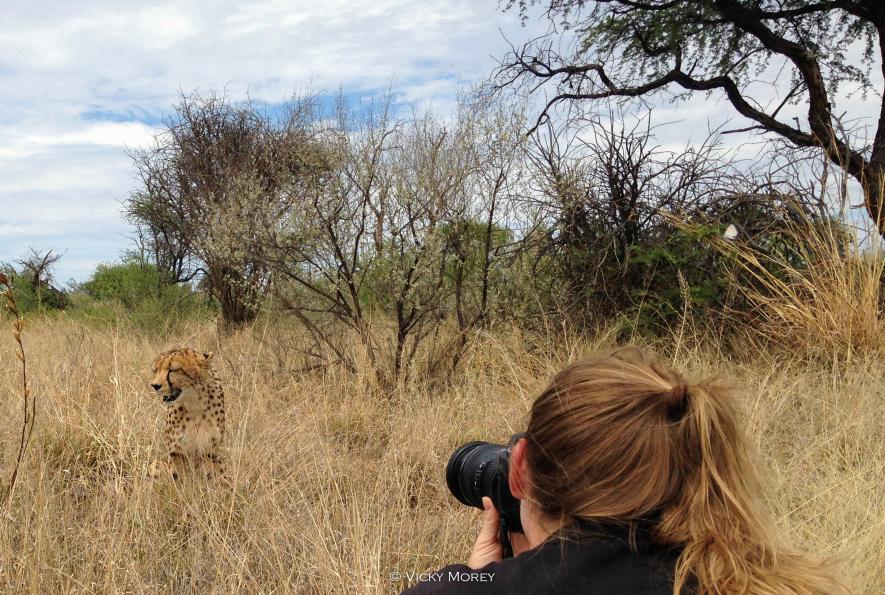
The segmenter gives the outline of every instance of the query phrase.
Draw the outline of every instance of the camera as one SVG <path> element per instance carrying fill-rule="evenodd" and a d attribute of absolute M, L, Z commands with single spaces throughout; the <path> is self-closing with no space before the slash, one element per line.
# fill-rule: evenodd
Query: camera
<path fill-rule="evenodd" d="M 519 511 L 519 500 L 511 493 L 508 480 L 509 460 L 509 445 L 494 444 L 489 442 L 475 441 L 461 446 L 451 456 L 446 468 L 446 482 L 451 493 L 463 504 L 482 509 L 482 498 L 486 496 L 490 497 L 501 517 L 501 533 L 506 557 L 510 548 L 508 532 L 523 532 Z M 522 434 L 517 434 L 511 440 L 512 445 Z"/>

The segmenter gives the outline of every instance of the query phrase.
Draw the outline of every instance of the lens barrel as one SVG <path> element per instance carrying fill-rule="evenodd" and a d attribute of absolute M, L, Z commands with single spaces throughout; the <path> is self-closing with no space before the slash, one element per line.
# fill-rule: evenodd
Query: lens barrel
<path fill-rule="evenodd" d="M 475 441 L 466 444 L 456 450 L 451 456 L 446 468 L 446 482 L 451 493 L 463 504 L 482 509 L 482 498 L 486 496 L 490 497 L 506 525 L 508 531 L 521 532 L 522 528 L 519 513 L 519 502 L 510 492 L 508 478 L 509 455 L 508 446 L 479 441 Z"/>

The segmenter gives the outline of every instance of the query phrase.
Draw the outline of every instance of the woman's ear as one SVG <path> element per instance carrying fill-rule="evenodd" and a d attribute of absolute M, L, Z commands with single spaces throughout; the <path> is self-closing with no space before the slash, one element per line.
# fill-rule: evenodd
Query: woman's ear
<path fill-rule="evenodd" d="M 526 456 L 527 439 L 521 438 L 510 448 L 508 481 L 510 490 L 514 497 L 521 500 L 526 498 L 526 488 L 529 484 L 528 471 Z"/>

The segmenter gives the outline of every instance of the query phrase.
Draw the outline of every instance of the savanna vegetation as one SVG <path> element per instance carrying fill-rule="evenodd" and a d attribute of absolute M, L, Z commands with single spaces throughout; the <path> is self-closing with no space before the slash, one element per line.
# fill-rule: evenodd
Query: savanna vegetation
<path fill-rule="evenodd" d="M 403 108 L 392 95 L 357 104 L 299 95 L 277 111 L 220 94 L 183 94 L 154 141 L 130 154 L 138 180 L 122 213 L 136 230 L 133 250 L 97 268 L 87 280 L 61 288 L 52 269 L 63 253 L 35 251 L 0 269 L 5 306 L 0 354 L 0 592 L 400 592 L 414 575 L 465 558 L 475 533 L 475 514 L 450 498 L 442 473 L 451 450 L 470 439 L 502 440 L 524 426 L 529 405 L 554 372 L 583 354 L 630 342 L 653 348 L 692 378 L 720 376 L 733 386 L 766 477 L 773 523 L 786 542 L 831 558 L 854 593 L 873 593 L 884 583 L 885 405 L 885 265 L 880 236 L 878 148 L 836 143 L 843 128 L 813 112 L 810 142 L 799 142 L 786 131 L 751 163 L 738 159 L 718 131 L 680 148 L 661 143 L 655 113 L 599 100 L 630 94 L 600 64 L 574 66 L 586 53 L 555 55 L 537 40 L 511 55 L 491 84 L 465 94 L 451 116 Z M 787 104 L 820 92 L 795 46 L 766 46 L 766 35 L 749 34 L 744 4 L 779 39 L 797 35 L 811 45 L 837 30 L 875 37 L 880 17 L 872 3 L 815 3 L 816 11 L 788 2 L 551 2 L 548 17 L 574 20 L 579 45 L 600 58 L 619 51 L 646 61 L 616 78 L 650 73 L 664 85 L 690 76 L 667 65 L 713 47 L 703 75 L 730 89 L 717 69 L 731 60 L 735 80 L 763 73 L 765 60 L 782 54 L 798 68 Z M 147 385 L 152 355 L 175 345 L 210 350 L 228 396 L 230 484 L 150 481 L 146 470 L 160 447 L 162 406 Z M 509 92 L 532 76 L 580 90 L 542 107 Z M 824 90 L 852 80 L 870 92 L 869 64 L 849 67 L 834 52 Z M 849 199 L 863 196 L 870 229 L 860 229 Z M 842 159 L 855 153 L 866 163 L 856 172 Z M 826 9 L 846 12 L 843 20 L 824 24 Z M 718 28 L 716 41 L 696 26 L 709 21 Z M 622 35 L 627 20 L 638 24 L 633 37 Z"/>

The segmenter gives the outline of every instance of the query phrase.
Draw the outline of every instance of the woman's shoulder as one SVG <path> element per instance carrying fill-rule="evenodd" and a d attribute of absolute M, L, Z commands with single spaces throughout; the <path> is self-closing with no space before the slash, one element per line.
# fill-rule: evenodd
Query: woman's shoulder
<path fill-rule="evenodd" d="M 446 594 L 487 594 L 520 592 L 537 593 L 609 593 L 618 592 L 654 595 L 672 593 L 673 576 L 679 551 L 656 545 L 645 532 L 593 525 L 583 526 L 553 538 L 543 544 L 516 557 L 490 564 L 476 571 L 459 564 L 448 566 L 434 573 L 427 573 L 423 582 L 406 592 L 412 595 Z"/>

